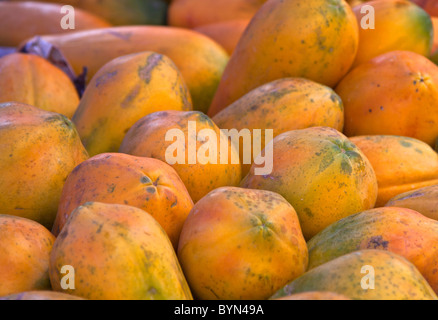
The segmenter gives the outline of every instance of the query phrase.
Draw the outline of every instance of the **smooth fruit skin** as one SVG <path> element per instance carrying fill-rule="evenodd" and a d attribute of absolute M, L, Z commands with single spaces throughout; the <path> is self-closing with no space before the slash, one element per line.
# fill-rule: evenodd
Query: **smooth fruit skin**
<path fill-rule="evenodd" d="M 386 205 L 388 207 L 397 207 L 406 208 L 414 210 L 431 219 L 438 220 L 438 185 L 431 186 L 415 190 L 398 195 L 389 201 Z"/>
<path fill-rule="evenodd" d="M 179 243 L 178 255 L 181 265 L 195 296 L 203 300 L 259 300 L 268 298 L 291 279 L 295 279 L 305 272 L 308 263 L 307 247 L 303 237 L 295 210 L 282 196 L 271 192 L 227 187 L 214 190 L 195 205 L 184 226 Z"/>
<path fill-rule="evenodd" d="M 167 5 L 166 0 L 92 0 L 35 0 L 41 2 L 48 2 L 66 5 L 70 5 L 75 8 L 79 8 L 91 13 L 95 14 L 105 19 L 114 25 L 160 25 L 165 24 Z M 11 0 L 14 1 L 23 1 L 21 0 Z"/>
<path fill-rule="evenodd" d="M 41 225 L 33 221 L 23 218 L 5 215 L 0 215 L 0 297 L 18 293 L 30 290 L 50 290 L 49 269 L 49 262 L 50 254 L 55 238 L 48 230 Z"/>
<path fill-rule="evenodd" d="M 24 292 L 4 297 L 0 297 L 0 302 L 1 300 L 12 301 L 79 301 L 84 299 L 71 295 L 50 291 L 27 291 L 29 292 Z"/>
<path fill-rule="evenodd" d="M 416 138 L 433 146 L 438 136 L 438 108 L 437 104 L 438 98 L 438 67 L 426 58 L 418 54 L 406 51 L 394 51 L 379 56 L 353 69 L 340 83 L 335 90 L 343 101 L 345 110 L 345 133 L 348 137 L 367 135 L 396 135 Z"/>
<path fill-rule="evenodd" d="M 438 300 L 437 296 L 432 289 L 413 264 L 402 257 L 393 253 L 379 250 L 362 250 L 345 255 L 320 266 L 309 271 L 301 277 L 290 283 L 276 293 L 271 299 L 276 299 L 293 294 L 314 291 L 328 291 L 341 294 L 353 300 Z M 375 290 L 361 288 L 363 279 L 369 272 L 362 273 L 363 268 L 367 266 L 373 266 L 375 273 Z"/>
<path fill-rule="evenodd" d="M 279 193 L 289 201 L 298 213 L 304 236 L 308 240 L 331 224 L 343 218 L 361 211 L 370 209 L 374 207 L 377 195 L 377 181 L 375 173 L 369 161 L 361 151 L 341 133 L 331 128 L 319 127 L 300 130 L 290 131 L 276 137 L 272 142 L 274 150 L 273 169 L 272 174 L 261 176 L 254 173 L 258 165 L 253 165 L 250 172 L 240 185 L 246 188 L 268 190 Z"/>
<path fill-rule="evenodd" d="M 229 55 L 232 55 L 240 39 L 247 27 L 250 21 L 249 19 L 243 19 L 241 20 L 233 20 L 203 25 L 193 29 L 193 30 L 203 34 L 209 37 L 218 43 L 226 50 Z"/>
<path fill-rule="evenodd" d="M 67 179 L 64 186 L 55 223 L 52 231 L 56 236 L 60 233 L 72 212 L 81 205 L 87 202 L 99 202 L 135 206 L 151 214 L 161 225 L 167 233 L 173 244 L 177 247 L 179 236 L 184 222 L 193 206 L 193 203 L 183 183 L 174 169 L 162 161 L 154 159 L 135 157 L 123 154 L 103 154 L 94 157 L 78 166 Z"/>
<path fill-rule="evenodd" d="M 332 87 L 336 85 L 349 70 L 356 55 L 358 44 L 358 28 L 356 19 L 349 5 L 343 0 L 301 0 L 291 1 L 273 0 L 266 3 L 257 13 L 244 33 L 231 58 L 225 70 L 219 87 L 209 111 L 209 115 L 213 116 L 252 90 L 266 83 L 285 77 L 302 77 Z"/>
<path fill-rule="evenodd" d="M 110 27 L 110 24 L 101 18 L 90 13 L 79 9 L 75 10 L 75 29 L 63 29 L 60 22 L 64 15 L 61 12 L 62 5 L 43 3 L 38 3 L 33 1 L 15 2 L 8 2 L 4 1 L 0 3 L 0 46 L 11 47 L 16 47 L 25 40 L 31 37 L 39 35 L 61 33 L 83 30 L 94 29 L 106 27 Z"/>
<path fill-rule="evenodd" d="M 266 139 L 265 130 L 274 130 L 273 138 L 288 131 L 321 126 L 331 127 L 339 131 L 343 130 L 344 119 L 343 104 L 338 95 L 330 88 L 302 78 L 283 78 L 263 85 L 247 94 L 213 117 L 213 121 L 222 129 L 236 129 L 240 131 L 248 128 L 252 133 L 256 130 L 262 130 L 260 140 L 256 140 L 257 136 L 253 134 L 253 142 L 261 145 L 261 151 L 271 141 Z M 248 173 L 253 162 L 244 166 L 244 176 Z M 244 163 L 243 155 L 241 151 L 241 163 Z M 240 151 L 245 150 L 241 144 Z M 254 157 L 259 156 L 255 153 Z"/>
<path fill-rule="evenodd" d="M 17 53 L 13 53 L 0 58 L 0 98 L 0 103 L 12 102 L 13 101 L 31 105 L 47 111 L 60 113 L 71 119 L 79 103 L 79 96 L 70 78 L 61 70 L 42 58 L 35 55 Z"/>
<path fill-rule="evenodd" d="M 151 114 L 141 119 L 130 129 L 126 135 L 119 151 L 133 156 L 155 158 L 167 163 L 167 151 L 175 141 L 166 141 L 166 134 L 173 129 L 180 129 L 184 134 L 185 140 L 184 163 L 171 164 L 180 177 L 187 189 L 192 199 L 195 203 L 215 189 L 226 186 L 238 186 L 242 178 L 242 168 L 240 163 L 234 164 L 232 162 L 233 157 L 238 159 L 238 152 L 234 146 L 209 117 L 200 112 L 163 111 Z M 211 162 L 203 164 L 199 158 L 194 165 L 189 163 L 189 122 L 196 125 L 196 131 L 198 136 L 202 130 L 212 130 L 217 138 L 218 151 L 212 157 L 216 163 Z M 221 144 L 226 144 L 229 155 L 226 163 L 221 164 L 220 152 Z M 205 144 L 205 141 L 196 141 L 195 153 L 198 153 Z"/>
<path fill-rule="evenodd" d="M 165 232 L 154 218 L 146 212 L 137 208 L 123 205 L 95 203 L 86 203 L 73 212 L 65 227 L 55 242 L 50 261 L 50 280 L 55 291 L 72 294 L 91 300 L 188 300 L 192 299 L 188 285 L 183 275 L 174 250 Z M 62 290 L 61 282 L 63 276 L 61 272 L 63 265 L 73 266 L 75 273 L 75 289 Z"/>
<path fill-rule="evenodd" d="M 376 207 L 384 206 L 390 199 L 402 193 L 423 187 L 438 184 L 438 155 L 430 146 L 423 142 L 415 139 L 397 136 L 362 136 L 349 139 L 364 153 L 371 163 L 376 173 L 379 189 Z"/>
<path fill-rule="evenodd" d="M 0 104 L 0 208 L 1 213 L 22 217 L 37 221 L 50 229 L 55 218 L 64 183 L 71 171 L 82 162 L 88 159 L 88 155 L 81 142 L 78 134 L 72 122 L 60 114 L 44 111 L 32 106 L 16 103 Z"/>
<path fill-rule="evenodd" d="M 239 19 L 251 19 L 257 11 L 267 0 L 223 0 L 219 1 L 215 0 L 173 0 L 169 6 L 168 19 L 169 26 L 173 26 L 187 28 L 194 28 L 215 23 L 219 23 Z"/>
<path fill-rule="evenodd" d="M 352 300 L 342 295 L 330 292 L 305 292 L 303 293 L 299 293 L 277 299 L 278 300 L 283 300 L 304 301 L 323 301 Z"/>
<path fill-rule="evenodd" d="M 308 242 L 310 259 L 309 270 L 327 262 L 354 251 L 370 249 L 389 251 L 401 256 L 413 263 L 434 290 L 438 293 L 438 221 L 430 219 L 413 210 L 402 208 L 388 207 L 374 209 L 353 215 L 331 225 Z"/>
<path fill-rule="evenodd" d="M 91 156 L 103 153 L 118 151 L 125 135 L 132 126 L 143 117 L 154 112 L 166 110 L 172 110 L 187 111 L 192 110 L 191 98 L 181 73 L 170 59 L 163 55 L 151 52 L 146 52 L 119 57 L 103 66 L 93 78 L 86 90 L 73 119 L 84 145 Z"/>
<path fill-rule="evenodd" d="M 180 71 L 190 91 L 195 109 L 206 113 L 210 105 L 218 86 L 225 67 L 230 57 L 221 46 L 209 38 L 197 32 L 179 28 L 152 26 L 125 26 L 84 31 L 80 31 L 63 35 L 42 36 L 41 40 L 46 41 L 60 49 L 77 74 L 81 74 L 86 66 L 88 74 L 88 80 L 92 78 L 103 65 L 120 56 L 146 51 L 150 51 L 165 55 L 173 61 Z"/>
<path fill-rule="evenodd" d="M 427 57 L 431 52 L 433 40 L 433 26 L 430 16 L 422 9 L 408 0 L 377 0 L 366 2 L 353 8 L 353 10 L 360 26 L 366 14 L 360 12 L 367 6 L 372 6 L 374 10 L 375 29 L 371 29 L 359 27 L 359 47 L 354 66 L 359 65 L 385 53 L 397 50 L 402 50 L 414 52 Z"/>

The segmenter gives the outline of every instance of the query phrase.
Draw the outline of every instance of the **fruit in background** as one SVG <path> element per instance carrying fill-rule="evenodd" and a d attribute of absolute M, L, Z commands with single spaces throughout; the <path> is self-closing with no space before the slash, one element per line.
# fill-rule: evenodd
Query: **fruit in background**
<path fill-rule="evenodd" d="M 436 185 L 427 187 L 404 193 L 397 196 L 390 200 L 386 205 L 388 207 L 399 207 L 406 208 L 414 210 L 431 219 L 438 220 L 438 185 Z"/>
<path fill-rule="evenodd" d="M 437 16 L 438 18 L 438 2 L 437 4 L 436 0 L 410 0 L 413 2 L 419 5 L 425 10 L 432 16 Z"/>
<path fill-rule="evenodd" d="M 224 69 L 229 59 L 228 55 L 224 49 L 213 40 L 197 32 L 178 28 L 146 26 L 128 26 L 75 32 L 63 35 L 44 36 L 39 40 L 48 42 L 60 49 L 77 74 L 81 74 L 85 66 L 88 71 L 88 79 L 94 76 L 103 65 L 120 56 L 147 51 L 155 52 L 165 55 L 171 59 L 181 72 L 190 91 L 195 109 L 206 113 L 210 105 L 221 78 Z M 37 40 L 33 38 L 30 42 Z"/>
<path fill-rule="evenodd" d="M 193 206 L 193 203 L 183 183 L 173 168 L 161 161 L 154 159 L 142 158 L 121 154 L 102 154 L 85 161 L 74 170 L 65 183 L 53 231 L 54 235 L 59 235 L 72 212 L 79 206 L 91 201 L 115 204 L 124 204 L 137 207 L 151 214 L 161 225 L 167 233 L 174 246 L 176 247 L 183 224 Z"/>
<path fill-rule="evenodd" d="M 70 295 L 57 292 L 49 291 L 31 291 L 29 292 L 25 292 L 8 296 L 1 298 L 0 296 L 0 300 L 22 301 L 51 301 L 74 300 L 84 300 L 84 299 Z"/>
<path fill-rule="evenodd" d="M 302 77 L 331 87 L 337 84 L 348 71 L 352 64 L 356 55 L 358 44 L 358 27 L 356 19 L 349 5 L 343 0 L 326 1 L 322 0 L 303 0 L 289 1 L 273 0 L 267 2 L 255 15 L 238 44 L 225 70 L 219 87 L 209 111 L 209 115 L 213 116 L 252 90 L 264 84 L 281 78 L 292 77 Z"/>
<path fill-rule="evenodd" d="M 351 141 L 364 153 L 371 163 L 376 173 L 379 189 L 376 207 L 384 206 L 391 198 L 402 193 L 423 187 L 438 184 L 438 154 L 427 144 L 418 140 L 410 138 L 395 136 L 362 136 L 351 138 Z"/>
<path fill-rule="evenodd" d="M 251 189 L 258 189 L 274 191 L 285 197 L 298 213 L 304 236 L 308 240 L 333 223 L 355 213 L 373 208 L 375 204 L 377 195 L 377 179 L 371 164 L 362 152 L 342 134 L 334 129 L 322 127 L 317 127 L 287 132 L 275 138 L 272 143 L 274 148 L 273 173 L 266 175 L 255 175 L 257 165 L 253 165 L 249 174 L 242 182 L 241 186 Z"/>
<path fill-rule="evenodd" d="M 328 291 L 338 293 L 354 300 L 438 300 L 438 298 L 430 286 L 417 269 L 407 260 L 393 253 L 379 250 L 364 250 L 351 253 L 338 258 L 309 271 L 301 277 L 292 282 L 276 293 L 272 298 L 275 299 L 297 293 L 301 293 L 311 291 Z M 364 290 L 361 285 L 368 272 L 362 274 L 363 266 L 372 266 L 376 273 L 374 290 Z"/>
<path fill-rule="evenodd" d="M 168 23 L 172 26 L 188 28 L 195 28 L 200 26 L 232 20 L 245 19 L 251 19 L 259 9 L 267 0 L 191 0 L 173 0 L 170 5 L 168 15 Z"/>
<path fill-rule="evenodd" d="M 312 269 L 346 254 L 360 250 L 372 249 L 389 251 L 402 256 L 413 263 L 434 290 L 438 293 L 438 221 L 430 219 L 413 210 L 402 208 L 386 207 L 362 212 L 346 218 L 333 224 L 311 239 L 308 243 L 310 260 L 308 269 Z"/>
<path fill-rule="evenodd" d="M 184 145 L 183 154 L 184 164 L 178 163 L 172 165 L 184 183 L 191 197 L 195 203 L 205 196 L 211 191 L 220 187 L 229 186 L 238 186 L 242 178 L 241 164 L 232 164 L 232 158 L 238 158 L 238 152 L 232 143 L 220 130 L 213 121 L 204 114 L 199 112 L 164 111 L 151 114 L 143 118 L 134 125 L 126 135 L 119 151 L 134 156 L 154 158 L 167 162 L 167 156 L 168 148 L 176 142 L 174 140 L 166 142 L 167 133 L 173 129 L 180 129 L 184 134 Z M 215 134 L 218 149 L 208 155 L 209 163 L 203 164 L 201 159 L 197 159 L 194 164 L 190 162 L 189 151 L 193 132 L 199 136 L 204 130 L 212 130 Z M 228 156 L 226 163 L 222 164 L 220 154 L 222 144 L 228 145 Z M 193 151 L 198 155 L 207 142 L 195 139 L 196 146 Z M 196 126 L 192 133 L 192 126 Z"/>
<path fill-rule="evenodd" d="M 338 300 L 350 300 L 350 299 L 342 295 L 334 293 L 328 292 L 302 292 L 304 293 L 300 293 L 292 295 L 277 299 L 278 300 L 310 301 L 317 301 L 321 300 L 325 301 Z"/>
<path fill-rule="evenodd" d="M 426 58 L 416 53 L 405 51 L 394 51 L 375 58 L 353 69 L 337 86 L 336 91 L 344 103 L 345 113 L 345 132 L 347 136 L 376 135 L 396 135 L 416 138 L 433 146 L 438 136 L 438 92 L 438 67 Z"/>
<path fill-rule="evenodd" d="M 64 182 L 69 174 L 77 165 L 86 160 L 88 156 L 72 123 L 62 115 L 41 110 L 32 106 L 16 103 L 0 104 L 0 208 L 1 213 L 15 216 L 19 216 L 36 221 L 51 229 L 55 217 Z"/>
<path fill-rule="evenodd" d="M 83 30 L 101 28 L 110 26 L 110 24 L 101 18 L 82 10 L 75 10 L 75 29 L 62 29 L 60 22 L 64 15 L 61 12 L 62 5 L 43 3 L 39 3 L 31 1 L 19 2 L 8 2 L 4 1 L 0 3 L 0 46 L 16 47 L 28 38 L 39 35 L 62 33 Z"/>
<path fill-rule="evenodd" d="M 178 110 L 185 111 L 192 110 L 191 98 L 181 74 L 172 61 L 166 56 L 151 52 L 145 52 L 119 57 L 103 66 L 93 78 L 86 90 L 81 100 L 73 119 L 84 145 L 91 156 L 107 152 L 114 152 L 118 151 L 125 135 L 132 126 L 143 117 L 154 112 L 165 110 Z"/>
<path fill-rule="evenodd" d="M 243 20 L 233 20 L 200 26 L 195 28 L 194 30 L 203 34 L 209 37 L 214 40 L 222 46 L 227 52 L 230 56 L 233 53 L 239 41 L 250 21 L 251 20 L 245 19 Z"/>
<path fill-rule="evenodd" d="M 102 17 L 114 25 L 161 25 L 165 24 L 168 4 L 166 0 L 92 0 L 35 0 L 38 1 L 56 3 L 64 5 L 70 5 L 77 9 L 79 8 Z M 14 1 L 24 1 L 22 0 L 11 0 Z"/>
<path fill-rule="evenodd" d="M 50 254 L 55 238 L 48 230 L 41 225 L 33 221 L 27 219 L 5 215 L 0 215 L 0 297 L 18 293 L 29 290 L 50 290 L 49 269 L 49 262 Z"/>
<path fill-rule="evenodd" d="M 165 232 L 155 219 L 143 210 L 131 206 L 97 203 L 87 203 L 75 210 L 54 244 L 50 259 L 50 280 L 55 291 L 73 294 L 87 299 L 98 300 L 188 300 L 192 299 L 191 293 L 183 274 L 171 243 Z M 62 268 L 65 264 L 73 267 L 75 271 L 75 289 L 62 290 L 61 286 Z"/>
<path fill-rule="evenodd" d="M 432 17 L 432 20 L 434 32 L 434 39 L 432 48 L 431 52 L 432 54 L 437 52 L 438 48 L 438 17 Z"/>
<path fill-rule="evenodd" d="M 261 145 L 262 151 L 267 143 L 264 129 L 274 129 L 274 137 L 288 131 L 320 126 L 332 127 L 338 131 L 342 131 L 344 121 L 343 104 L 338 95 L 330 88 L 305 79 L 297 78 L 285 78 L 263 85 L 247 94 L 213 117 L 213 121 L 222 129 L 236 129 L 240 131 L 246 129 L 252 130 L 262 129 L 261 141 L 255 141 L 257 136 L 253 135 L 253 142 Z M 253 162 L 248 165 L 244 165 L 244 176 L 248 173 Z M 242 142 L 240 147 L 241 155 L 241 163 L 244 163 L 243 152 Z"/>
<path fill-rule="evenodd" d="M 47 111 L 60 113 L 71 119 L 79 103 L 79 97 L 73 83 L 65 73 L 42 58 L 38 56 L 18 53 L 13 53 L 0 58 L 0 103 L 4 103 L 13 101 L 31 105 Z"/>
<path fill-rule="evenodd" d="M 195 296 L 204 300 L 255 300 L 266 299 L 285 284 L 303 274 L 307 268 L 308 258 L 307 246 L 302 234 L 296 212 L 290 204 L 281 196 L 273 192 L 226 187 L 214 190 L 195 205 L 184 226 L 179 243 L 178 256 L 182 267 Z"/>
<path fill-rule="evenodd" d="M 360 26 L 365 18 L 367 13 L 360 13 L 364 6 L 372 6 L 374 10 L 375 29 L 359 27 L 359 47 L 354 66 L 359 65 L 385 53 L 397 50 L 404 50 L 414 52 L 428 57 L 430 55 L 433 42 L 433 26 L 430 16 L 422 9 L 408 0 L 377 0 L 367 2 L 361 5 L 354 7 L 353 10 Z"/>

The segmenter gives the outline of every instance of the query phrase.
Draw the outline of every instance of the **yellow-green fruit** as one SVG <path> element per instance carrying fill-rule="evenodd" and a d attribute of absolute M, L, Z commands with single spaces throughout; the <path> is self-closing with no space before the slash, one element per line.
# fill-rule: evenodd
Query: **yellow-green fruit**
<path fill-rule="evenodd" d="M 54 290 L 93 300 L 188 300 L 192 298 L 188 285 L 183 275 L 173 247 L 165 232 L 152 216 L 140 209 L 130 206 L 95 203 L 88 203 L 78 208 L 74 212 L 55 242 L 51 256 L 50 265 L 50 279 Z M 62 268 L 67 265 L 73 267 L 75 275 L 75 289 L 62 290 L 61 283 L 63 277 Z"/>
<path fill-rule="evenodd" d="M 114 60 L 105 65 L 94 77 L 88 86 L 73 119 L 83 142 L 86 148 L 91 156 L 108 152 L 117 152 L 125 135 L 132 126 L 143 117 L 154 112 L 166 110 L 174 110 L 187 111 L 192 109 L 191 98 L 185 83 L 179 71 L 171 60 L 165 56 L 150 52 L 145 52 L 121 57 Z"/>
<path fill-rule="evenodd" d="M 311 291 L 328 291 L 340 294 L 354 300 L 438 300 L 438 298 L 432 289 L 412 263 L 393 253 L 377 250 L 364 250 L 345 255 L 311 270 L 276 293 L 272 298 L 276 299 L 293 294 Z M 369 289 L 372 282 L 374 274 L 374 289 Z"/>
<path fill-rule="evenodd" d="M 273 171 L 268 174 L 261 174 L 256 171 L 260 166 L 256 164 L 253 165 L 250 172 L 241 184 L 244 188 L 268 190 L 279 193 L 289 201 L 298 213 L 305 238 L 308 240 L 331 224 L 343 218 L 361 211 L 370 209 L 374 207 L 377 195 L 377 181 L 375 173 L 370 163 L 363 153 L 341 133 L 331 128 L 319 127 L 300 130 L 290 131 L 276 137 L 272 143 L 274 159 L 270 159 L 269 152 L 265 151 L 266 161 L 273 160 Z M 261 156 L 255 162 L 261 163 Z"/>
<path fill-rule="evenodd" d="M 386 205 L 388 207 L 397 207 L 406 208 L 414 210 L 431 219 L 438 220 L 438 185 L 436 185 L 427 187 L 404 193 L 397 196 L 390 200 Z"/>

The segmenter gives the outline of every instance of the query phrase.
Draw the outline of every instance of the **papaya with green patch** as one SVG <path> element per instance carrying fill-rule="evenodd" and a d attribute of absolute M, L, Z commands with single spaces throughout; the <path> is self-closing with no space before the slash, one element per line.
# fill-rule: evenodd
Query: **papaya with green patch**
<path fill-rule="evenodd" d="M 71 118 L 77 109 L 79 102 L 79 97 L 74 85 L 68 76 L 61 70 L 42 58 L 35 55 L 31 55 L 19 53 L 13 53 L 0 58 L 0 93 L 0 103 L 5 103 L 13 101 L 31 105 L 47 111 L 56 112 Z"/>
<path fill-rule="evenodd" d="M 71 171 L 82 162 L 88 159 L 88 155 L 80 140 L 79 136 L 72 122 L 62 115 L 42 110 L 32 106 L 18 103 L 0 104 L 0 213 L 22 217 L 36 221 L 50 229 L 54 222 L 64 183 Z"/>
<path fill-rule="evenodd" d="M 350 138 L 352 142 L 357 145 L 370 161 L 376 173 L 379 189 L 376 207 L 384 206 L 390 199 L 402 193 L 410 191 L 424 187 L 438 184 L 438 154 L 428 145 L 421 141 L 411 138 L 396 136 L 362 136 Z"/>
<path fill-rule="evenodd" d="M 342 132 L 344 122 L 343 103 L 337 94 L 330 88 L 305 79 L 297 78 L 283 78 L 261 86 L 247 94 L 213 117 L 213 121 L 222 129 L 235 129 L 239 131 L 247 129 L 251 131 L 254 145 L 260 145 L 262 151 L 270 141 L 266 136 L 266 130 L 273 130 L 273 138 L 288 131 L 321 126 L 331 127 Z M 241 162 L 244 166 L 244 174 L 245 176 L 253 163 L 253 158 L 259 154 L 252 154 L 251 163 L 245 163 L 243 151 L 244 147 L 241 142 L 240 150 L 241 154 Z M 261 130 L 261 135 L 254 134 L 255 130 Z"/>
<path fill-rule="evenodd" d="M 308 262 L 307 246 L 302 234 L 297 215 L 292 206 L 281 196 L 273 192 L 226 187 L 214 190 L 196 204 L 184 225 L 178 248 L 179 261 L 195 296 L 202 300 L 262 300 L 268 298 L 286 283 L 302 275 L 306 270 Z"/>
<path fill-rule="evenodd" d="M 165 56 L 150 52 L 144 52 L 120 57 L 106 64 L 94 77 L 86 90 L 73 119 L 84 145 L 91 156 L 108 152 L 117 152 L 125 135 L 134 124 L 143 117 L 154 112 L 166 110 L 176 110 L 185 111 L 192 110 L 191 98 L 181 73 L 170 59 Z"/>
<path fill-rule="evenodd" d="M 238 152 L 234 145 L 209 117 L 200 112 L 165 111 L 151 114 L 138 121 L 127 133 L 119 151 L 133 156 L 154 158 L 171 164 L 184 183 L 191 197 L 195 203 L 215 189 L 226 186 L 238 186 L 242 178 L 242 169 L 239 161 Z M 221 158 L 221 147 L 226 147 L 228 155 L 225 159 Z M 172 130 L 178 130 L 183 136 L 176 135 L 169 138 L 168 135 Z M 200 135 L 207 130 L 209 131 L 207 136 L 196 138 L 192 134 Z M 211 146 L 208 151 L 202 149 L 207 146 Z M 188 152 L 195 152 L 196 160 L 192 155 Z M 191 149 L 192 142 L 196 147 Z M 233 159 L 237 160 L 233 164 Z"/>
<path fill-rule="evenodd" d="M 414 210 L 431 219 L 438 220 L 438 184 L 431 186 L 422 188 L 407 192 L 396 196 L 389 201 L 386 205 L 388 207 L 397 207 L 406 208 Z"/>
<path fill-rule="evenodd" d="M 64 227 L 71 213 L 79 206 L 87 202 L 98 202 L 127 205 L 137 207 L 151 214 L 161 225 L 167 233 L 174 246 L 177 247 L 179 236 L 184 222 L 193 206 L 193 202 L 180 178 L 174 169 L 162 161 L 155 159 L 129 156 L 125 154 L 103 154 L 94 157 L 84 162 L 73 171 L 65 182 L 54 226 L 52 232 L 57 236 Z"/>
<path fill-rule="evenodd" d="M 168 6 L 166 0 L 91 0 L 36 0 L 40 2 L 47 2 L 73 6 L 76 9 L 81 9 L 99 16 L 110 22 L 112 25 L 164 25 L 166 21 L 167 8 Z M 11 0 L 14 1 L 24 1 L 22 0 Z"/>
<path fill-rule="evenodd" d="M 433 42 L 433 26 L 431 18 L 423 9 L 408 0 L 375 0 L 366 2 L 353 8 L 358 24 L 362 26 L 359 30 L 359 48 L 354 65 L 356 66 L 368 61 L 382 54 L 397 50 L 411 51 L 426 57 L 430 55 Z M 375 25 L 371 27 L 367 25 L 369 12 L 366 10 L 366 6 L 371 6 L 374 10 L 373 20 Z"/>
<path fill-rule="evenodd" d="M 50 290 L 49 265 L 50 253 L 56 238 L 45 228 L 36 222 L 23 218 L 6 215 L 0 215 L 0 297 L 19 293 L 24 291 L 37 290 Z"/>
<path fill-rule="evenodd" d="M 19 45 L 28 38 L 35 36 L 48 34 L 65 33 L 74 31 L 94 29 L 106 27 L 110 27 L 110 23 L 101 18 L 86 11 L 79 9 L 75 10 L 75 20 L 74 29 L 66 29 L 62 28 L 61 21 L 64 16 L 61 11 L 63 5 L 47 3 L 40 3 L 32 1 L 15 2 L 5 1 L 0 1 L 0 46 L 9 47 L 15 47 Z"/>
<path fill-rule="evenodd" d="M 54 290 L 63 293 L 73 294 L 86 299 L 95 300 L 191 300 L 192 296 L 171 243 L 165 232 L 158 222 L 149 214 L 141 209 L 124 205 L 96 203 L 87 203 L 75 210 L 55 242 L 50 259 L 50 279 Z M 62 289 L 61 281 L 64 276 L 62 269 L 67 264 L 75 269 L 75 288 Z"/>
<path fill-rule="evenodd" d="M 414 265 L 399 255 L 390 252 L 378 250 L 362 250 L 345 255 L 313 269 L 309 271 L 301 277 L 290 283 L 275 294 L 272 298 L 275 299 L 293 294 L 314 291 L 328 291 L 340 294 L 354 300 L 438 300 L 437 296 L 424 278 Z M 369 281 L 372 277 L 374 274 L 374 289 L 367 289 L 371 285 Z M 374 270 L 373 274 L 369 273 Z"/>
<path fill-rule="evenodd" d="M 209 111 L 209 115 L 213 116 L 252 90 L 262 85 L 275 80 L 288 77 L 302 77 L 333 88 L 351 68 L 357 52 L 359 37 L 357 21 L 349 5 L 343 0 L 299 0 L 293 1 L 273 0 L 265 3 L 253 18 L 238 44 L 225 70 L 220 84 Z"/>
<path fill-rule="evenodd" d="M 410 137 L 424 141 L 432 146 L 438 138 L 438 110 L 437 106 L 438 96 L 438 66 L 423 56 L 413 52 L 403 51 L 393 51 L 379 56 L 353 69 L 340 83 L 335 90 L 343 101 L 345 110 L 345 125 L 344 132 L 348 137 L 367 135 L 394 135 Z"/>
<path fill-rule="evenodd" d="M 195 109 L 206 113 L 210 105 L 218 86 L 225 67 L 230 57 L 221 46 L 211 39 L 197 32 L 185 29 L 161 26 L 126 26 L 73 32 L 65 35 L 52 35 L 44 36 L 39 39 L 30 39 L 29 43 L 43 41 L 56 46 L 61 52 L 77 74 L 82 74 L 86 67 L 88 82 L 105 64 L 118 57 L 135 53 L 150 51 L 165 55 L 173 61 L 180 71 L 190 91 Z"/>
<path fill-rule="evenodd" d="M 273 169 L 270 174 L 260 175 L 255 172 L 260 165 L 254 164 L 250 172 L 242 182 L 241 186 L 251 189 L 258 189 L 274 191 L 282 195 L 294 207 L 298 214 L 305 238 L 308 240 L 333 223 L 355 213 L 373 208 L 376 201 L 378 188 L 376 176 L 370 162 L 355 144 L 348 140 L 344 135 L 332 128 L 322 127 L 315 127 L 307 129 L 290 131 L 280 135 L 274 139 L 270 148 L 273 148 Z M 256 163 L 260 163 L 260 160 L 256 159 Z"/>
<path fill-rule="evenodd" d="M 335 223 L 328 227 L 308 242 L 309 254 L 309 269 L 312 269 L 346 254 L 356 251 L 371 249 L 389 251 L 404 257 L 416 267 L 434 290 L 438 293 L 438 221 L 430 219 L 415 211 L 405 208 L 387 207 L 367 211 L 353 215 Z"/>

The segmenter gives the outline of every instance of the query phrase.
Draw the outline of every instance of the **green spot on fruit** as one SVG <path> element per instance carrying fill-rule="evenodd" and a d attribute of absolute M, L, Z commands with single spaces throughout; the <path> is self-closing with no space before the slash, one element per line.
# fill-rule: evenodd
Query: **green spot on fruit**
<path fill-rule="evenodd" d="M 399 141 L 402 146 L 408 148 L 412 147 L 412 143 L 405 140 L 401 140 Z"/>

